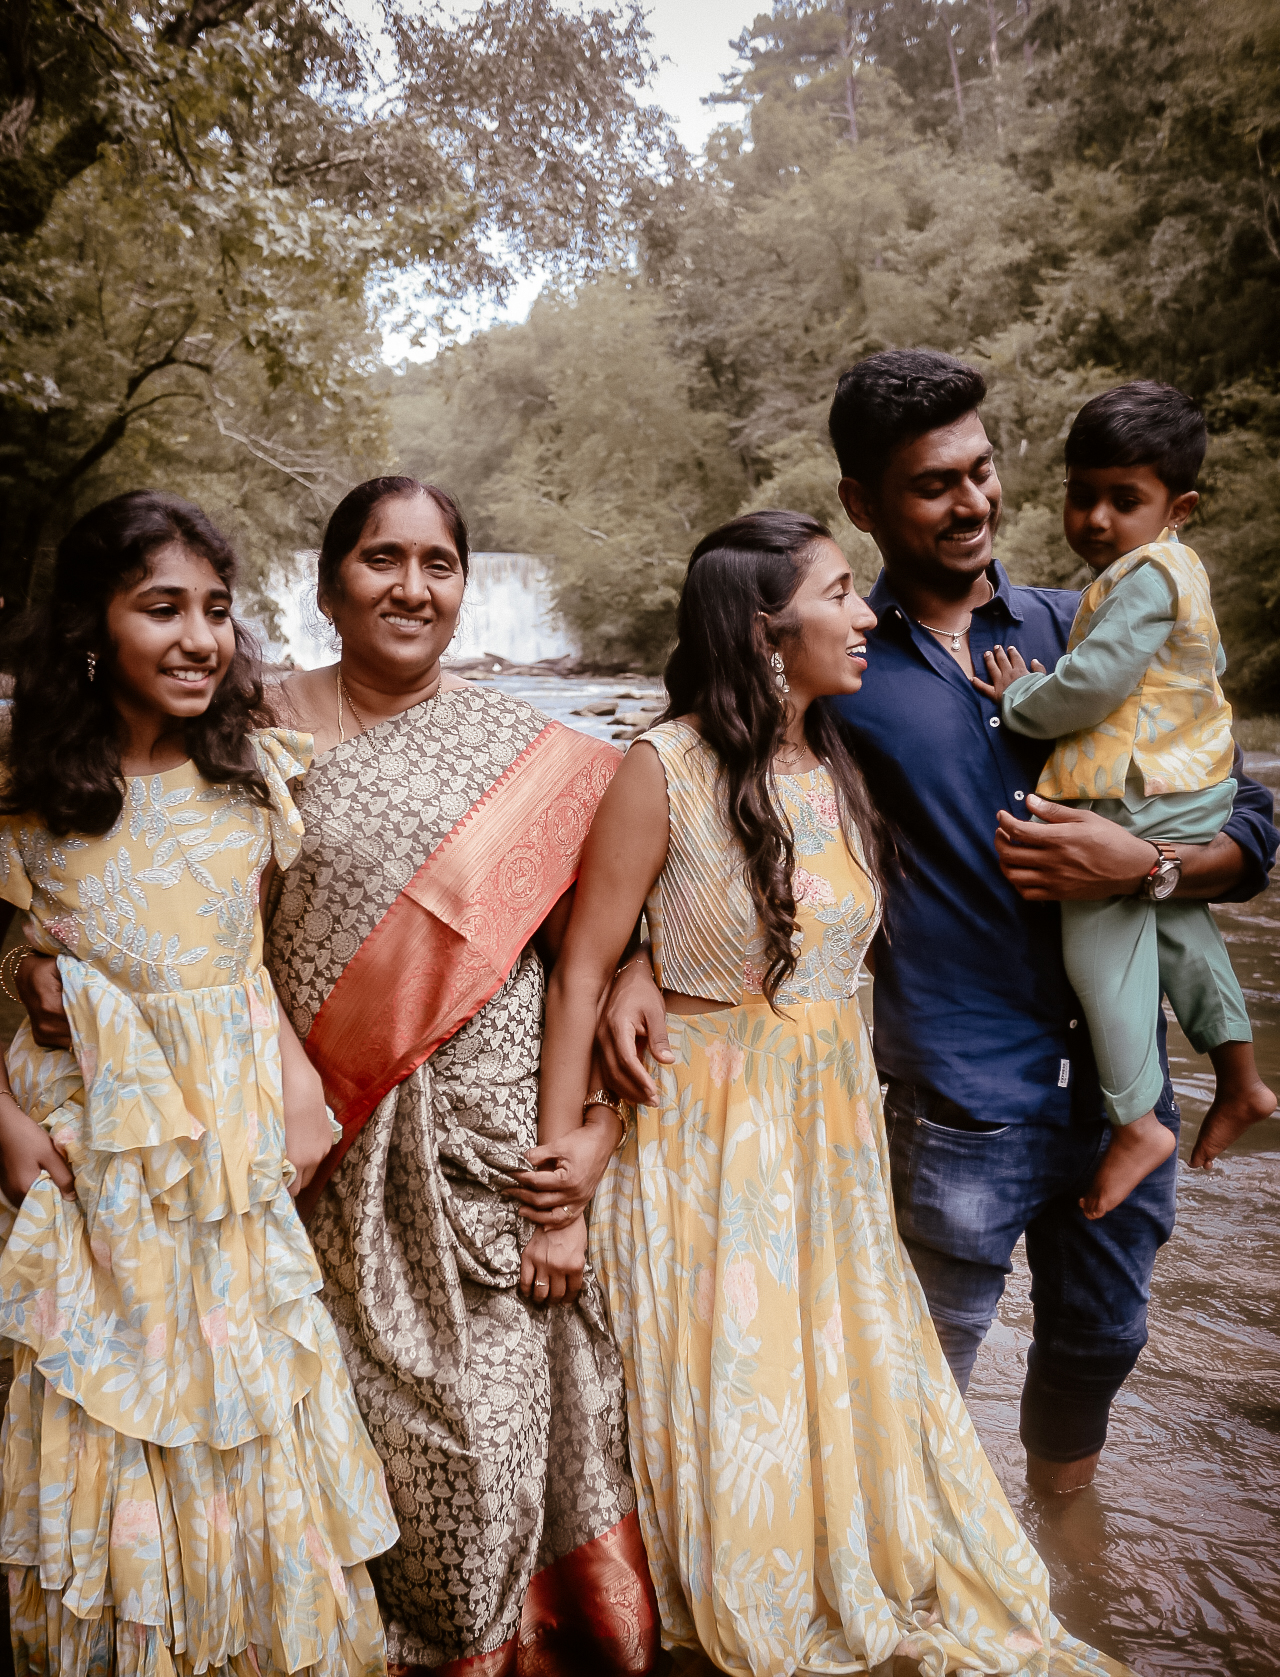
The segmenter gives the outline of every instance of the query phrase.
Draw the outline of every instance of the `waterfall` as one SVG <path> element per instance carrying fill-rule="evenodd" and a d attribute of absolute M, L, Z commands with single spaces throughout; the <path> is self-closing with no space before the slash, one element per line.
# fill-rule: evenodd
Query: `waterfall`
<path fill-rule="evenodd" d="M 457 634 L 447 656 L 460 659 L 490 652 L 516 663 L 530 663 L 579 650 L 551 606 L 547 570 L 543 561 L 527 554 L 473 552 L 470 557 L 470 574 Z M 276 659 L 291 658 L 296 666 L 309 669 L 335 660 L 336 647 L 314 604 L 316 554 L 298 554 L 296 566 L 288 573 L 274 572 L 268 587 L 279 613 L 280 634 L 267 640 L 268 655 Z"/>
<path fill-rule="evenodd" d="M 552 608 L 546 563 L 532 555 L 484 552 L 471 554 L 471 570 L 457 635 L 450 650 L 450 657 L 467 658 L 490 652 L 517 663 L 532 663 L 579 650 Z"/>

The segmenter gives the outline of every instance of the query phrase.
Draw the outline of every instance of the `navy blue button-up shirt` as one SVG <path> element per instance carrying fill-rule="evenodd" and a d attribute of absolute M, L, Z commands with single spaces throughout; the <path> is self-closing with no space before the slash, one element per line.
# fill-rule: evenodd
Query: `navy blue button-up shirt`
<path fill-rule="evenodd" d="M 881 1076 L 922 1085 L 954 1100 L 976 1120 L 992 1123 L 1067 1120 L 1083 1107 L 1094 1117 L 1101 1106 L 1086 1025 L 1063 966 L 1058 904 L 1025 902 L 1000 872 L 993 841 L 998 810 L 1023 816 L 1052 743 L 1023 737 L 1001 723 L 998 706 L 976 691 L 944 646 L 910 619 L 882 573 L 868 599 L 877 617 L 861 692 L 833 702 L 847 724 L 873 797 L 895 829 L 906 872 L 889 887 L 886 924 L 875 948 L 875 1054 Z M 982 672 L 984 651 L 1009 642 L 1051 670 L 1064 652 L 1079 596 L 1067 590 L 1015 587 L 996 562 L 989 573 L 997 593 L 973 614 L 969 640 L 974 667 Z M 1244 853 L 1245 873 L 1230 900 L 1245 900 L 1264 888 L 1280 837 L 1273 825 L 1270 791 L 1244 776 L 1237 757 L 1239 789 L 1227 832 Z"/>

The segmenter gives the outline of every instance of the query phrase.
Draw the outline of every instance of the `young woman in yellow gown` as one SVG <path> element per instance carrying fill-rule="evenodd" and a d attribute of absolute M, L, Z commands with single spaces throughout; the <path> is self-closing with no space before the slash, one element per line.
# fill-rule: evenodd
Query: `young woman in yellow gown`
<path fill-rule="evenodd" d="M 547 1144 L 582 1123 L 583 1107 L 611 1103 L 590 1072 L 597 1010 L 643 907 L 675 1057 L 652 1071 L 659 1098 L 636 1112 L 590 1206 L 590 1261 L 603 1280 L 626 1374 L 630 1445 L 642 1527 L 668 1647 L 701 1648 L 720 1669 L 740 1674 L 866 1673 L 897 1657 L 926 1675 L 1024 1673 L 1096 1677 L 1124 1669 L 1068 1635 L 1050 1613 L 1047 1571 L 1016 1521 L 974 1433 L 894 1225 L 879 1084 L 855 988 L 881 913 L 882 827 L 821 697 L 859 689 L 873 617 L 827 529 L 796 513 L 751 514 L 708 536 L 693 553 L 679 610 L 679 641 L 666 670 L 670 712 L 631 749 L 602 801 L 587 843 L 570 926 L 548 989 L 539 1138 Z M 574 1204 L 562 1213 L 536 1212 L 545 1227 L 526 1249 L 526 1281 L 555 1297 L 574 1289 L 588 1235 Z"/>
<path fill-rule="evenodd" d="M 16 1669 L 86 1677 L 315 1672 L 322 1677 L 372 1677 L 386 1669 L 381 1623 L 365 1563 L 397 1538 L 380 1464 L 360 1419 L 331 1323 L 317 1297 L 322 1281 L 292 1199 L 334 1140 L 321 1091 L 262 965 L 261 876 L 297 855 L 303 830 L 286 783 L 310 764 L 309 737 L 253 727 L 263 688 L 230 606 L 235 556 L 202 513 L 175 498 L 141 491 L 98 506 L 60 544 L 52 596 L 26 644 L 5 736 L 0 896 L 24 914 L 36 949 L 57 956 L 73 1051 L 39 1050 L 24 1023 L 0 1075 L 0 1184 L 8 1201 L 0 1266 L 0 1335 L 14 1342 L 15 1376 L 5 1421 L 0 1530 Z"/>

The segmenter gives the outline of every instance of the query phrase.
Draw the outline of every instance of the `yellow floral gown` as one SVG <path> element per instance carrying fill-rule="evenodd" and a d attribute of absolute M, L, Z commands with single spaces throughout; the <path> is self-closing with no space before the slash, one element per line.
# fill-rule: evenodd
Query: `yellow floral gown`
<path fill-rule="evenodd" d="M 878 922 L 877 896 L 841 840 L 832 783 L 822 771 L 778 780 L 778 799 L 794 831 L 800 960 L 773 1013 L 760 992 L 762 943 L 756 935 L 738 952 L 741 1005 L 693 1016 L 666 1016 L 676 1063 L 650 1067 L 660 1091 L 605 1174 L 591 1209 L 591 1259 L 605 1284 L 625 1367 L 630 1441 L 642 1528 L 668 1647 L 702 1648 L 723 1671 L 755 1674 L 870 1672 L 894 1655 L 918 1659 L 925 1677 L 951 1673 L 1101 1674 L 1125 1670 L 1066 1634 L 1050 1613 L 1047 1571 L 1014 1517 L 979 1443 L 936 1336 L 921 1289 L 895 1232 L 880 1092 L 867 1029 L 854 994 L 860 969 Z M 650 738 L 667 769 L 673 840 L 667 866 L 667 924 L 732 923 L 735 891 L 695 878 L 698 852 L 724 857 L 732 844 L 715 810 L 714 758 L 677 723 Z"/>
<path fill-rule="evenodd" d="M 24 1024 L 7 1060 L 17 1100 L 54 1135 L 75 1172 L 76 1201 L 65 1201 L 45 1173 L 7 1221 L 0 1265 L 0 1334 L 14 1342 L 15 1376 L 4 1426 L 0 1561 L 8 1570 L 16 1669 L 65 1677 L 300 1671 L 343 1677 L 385 1671 L 382 1629 L 365 1563 L 397 1538 L 379 1461 L 362 1426 L 330 1320 L 316 1297 L 322 1281 L 287 1187 L 276 996 L 263 964 L 257 881 L 272 853 L 283 868 L 298 854 L 302 827 L 285 782 L 310 764 L 310 738 L 270 730 L 253 738 L 271 793 L 270 808 L 203 780 L 193 765 L 127 782 L 123 814 L 104 837 L 52 837 L 34 817 L 0 820 L 0 895 L 30 914 L 42 949 L 57 954 L 75 1052 L 40 1051 Z"/>

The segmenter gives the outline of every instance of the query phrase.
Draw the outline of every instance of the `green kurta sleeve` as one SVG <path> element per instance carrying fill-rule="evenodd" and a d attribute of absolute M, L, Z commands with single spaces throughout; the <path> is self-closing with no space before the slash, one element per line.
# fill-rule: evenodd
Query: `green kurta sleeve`
<path fill-rule="evenodd" d="M 1053 672 L 1031 673 L 1014 681 L 1002 697 L 1001 710 L 1005 723 L 1019 733 L 1036 738 L 1052 739 L 1093 728 L 1114 712 L 1135 689 L 1176 623 L 1176 600 L 1164 572 L 1155 564 L 1143 564 L 1117 584 L 1096 612 L 1087 636 L 1074 650 L 1060 658 Z"/>

